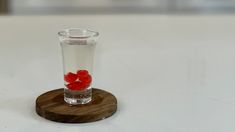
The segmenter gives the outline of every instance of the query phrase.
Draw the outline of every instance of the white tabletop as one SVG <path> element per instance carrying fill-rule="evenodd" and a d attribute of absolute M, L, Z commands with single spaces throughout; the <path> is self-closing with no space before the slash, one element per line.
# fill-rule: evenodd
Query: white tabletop
<path fill-rule="evenodd" d="M 33 17 L 29 16 L 5 17 L 0 17 L 0 132 L 25 132 L 29 131 L 40 132 L 44 131 L 59 132 L 96 132 L 129 132 L 133 131 L 138 132 L 150 132 L 154 131 L 165 132 L 231 132 L 235 131 L 235 22 L 235 16 L 133 16 L 129 15 L 103 16 L 82 15 L 80 16 L 41 16 Z M 100 36 L 96 51 L 94 73 L 94 86 L 112 92 L 118 99 L 118 111 L 114 116 L 98 122 L 83 124 L 65 124 L 52 122 L 39 117 L 35 112 L 35 100 L 37 96 L 46 91 L 58 88 L 63 87 L 63 76 L 62 69 L 61 50 L 58 41 L 57 31 L 68 27 L 78 27 L 89 28 L 100 32 Z"/>

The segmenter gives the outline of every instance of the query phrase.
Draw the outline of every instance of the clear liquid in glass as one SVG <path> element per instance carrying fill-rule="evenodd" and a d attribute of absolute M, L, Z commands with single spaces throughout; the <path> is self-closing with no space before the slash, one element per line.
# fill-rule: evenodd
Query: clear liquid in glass
<path fill-rule="evenodd" d="M 63 55 L 64 75 L 71 73 L 75 74 L 80 70 L 84 70 L 88 71 L 89 75 L 92 77 L 93 60 L 94 54 L 95 44 L 91 43 L 86 43 L 88 42 L 84 40 L 80 40 L 78 41 L 62 41 L 61 43 Z M 64 92 L 64 100 L 69 104 L 74 105 L 81 104 L 85 104 L 91 101 L 92 97 L 92 91 L 91 87 L 92 81 L 89 86 L 88 86 L 84 89 L 80 90 L 72 89 L 69 87 L 71 85 L 66 81 L 64 81 L 65 85 Z"/>

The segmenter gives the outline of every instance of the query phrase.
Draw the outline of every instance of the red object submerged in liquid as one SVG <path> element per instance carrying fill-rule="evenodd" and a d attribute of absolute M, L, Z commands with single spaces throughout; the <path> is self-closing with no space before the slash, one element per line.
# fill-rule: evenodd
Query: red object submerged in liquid
<path fill-rule="evenodd" d="M 78 70 L 76 74 L 71 72 L 67 73 L 68 74 L 64 75 L 64 79 L 68 84 L 66 85 L 68 89 L 69 88 L 71 90 L 84 90 L 88 87 L 89 87 L 92 81 L 92 77 L 91 76 L 87 70 Z"/>

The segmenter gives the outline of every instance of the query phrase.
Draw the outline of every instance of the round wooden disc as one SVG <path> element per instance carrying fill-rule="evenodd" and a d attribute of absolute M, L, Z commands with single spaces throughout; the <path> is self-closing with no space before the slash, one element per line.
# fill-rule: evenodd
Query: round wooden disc
<path fill-rule="evenodd" d="M 64 101 L 64 93 L 63 95 L 64 90 L 62 89 L 58 89 L 47 92 L 39 96 L 36 100 L 36 110 L 37 114 L 49 120 L 57 122 L 68 123 L 83 123 L 92 122 L 104 119 L 112 115 L 116 112 L 117 108 L 117 101 L 115 97 L 115 96 L 110 93 L 103 90 L 93 88 L 92 91 L 92 101 L 87 104 L 82 105 L 78 105 L 72 106 L 68 104 Z"/>

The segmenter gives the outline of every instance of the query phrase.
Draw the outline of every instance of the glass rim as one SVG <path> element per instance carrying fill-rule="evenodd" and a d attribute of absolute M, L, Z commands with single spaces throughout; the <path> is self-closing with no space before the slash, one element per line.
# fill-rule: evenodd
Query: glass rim
<path fill-rule="evenodd" d="M 98 37 L 99 36 L 99 32 L 97 32 L 93 30 L 82 28 L 66 28 L 68 29 L 64 29 L 58 32 L 58 35 L 61 37 L 76 39 L 85 39 L 94 37 Z M 71 35 L 71 33 L 69 33 L 73 30 L 78 31 L 83 34 L 84 35 Z M 85 35 L 82 33 L 86 32 L 89 34 Z"/>

